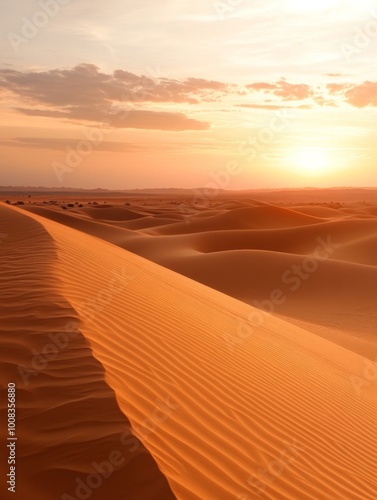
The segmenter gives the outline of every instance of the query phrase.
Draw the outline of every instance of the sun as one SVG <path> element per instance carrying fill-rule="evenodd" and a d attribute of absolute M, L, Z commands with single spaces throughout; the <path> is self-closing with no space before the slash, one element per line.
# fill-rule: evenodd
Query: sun
<path fill-rule="evenodd" d="M 324 148 L 308 147 L 299 150 L 293 154 L 289 159 L 289 161 L 294 169 L 303 175 L 312 177 L 326 174 L 331 168 L 328 152 Z"/>

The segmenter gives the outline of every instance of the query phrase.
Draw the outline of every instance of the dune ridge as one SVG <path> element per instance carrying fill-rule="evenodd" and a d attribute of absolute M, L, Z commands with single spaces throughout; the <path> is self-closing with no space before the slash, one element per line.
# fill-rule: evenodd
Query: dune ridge
<path fill-rule="evenodd" d="M 155 228 L 148 231 L 151 234 L 158 234 L 163 235 L 196 233 L 211 230 L 243 229 L 282 228 L 298 226 L 303 226 L 323 222 L 323 219 L 285 208 L 281 208 L 269 205 L 255 206 L 237 208 L 219 214 L 207 216 L 204 220 L 201 218 L 194 218 L 188 221 Z"/>
<path fill-rule="evenodd" d="M 77 500 L 77 487 L 81 495 L 88 495 L 86 483 L 89 476 L 99 472 L 93 464 L 110 463 L 105 474 L 113 467 L 114 471 L 108 479 L 93 480 L 96 487 L 91 489 L 90 499 L 99 500 L 108 496 L 116 500 L 157 499 L 175 498 L 165 478 L 159 470 L 154 460 L 139 440 L 131 434 L 130 420 L 119 408 L 114 392 L 106 383 L 103 367 L 93 356 L 88 342 L 81 332 L 81 321 L 75 309 L 60 290 L 55 270 L 58 255 L 55 241 L 39 222 L 19 212 L 0 205 L 0 232 L 3 236 L 0 245 L 0 284 L 1 302 L 0 307 L 1 329 L 0 343 L 1 379 L 1 442 L 6 444 L 6 387 L 10 381 L 16 384 L 17 417 L 16 422 L 16 489 L 15 498 L 35 500 Z M 4 471 L 9 470 L 3 446 L 1 454 L 2 480 L 0 484 L 0 498 L 11 498 L 13 493 L 8 492 Z"/>
<path fill-rule="evenodd" d="M 22 215 L 39 222 L 54 240 L 59 255 L 54 267 L 59 291 L 80 315 L 82 332 L 105 371 L 106 382 L 115 392 L 120 408 L 130 420 L 133 430 L 152 454 L 179 499 L 233 499 L 248 500 L 261 496 L 272 499 L 375 499 L 377 490 L 376 470 L 377 464 L 377 407 L 375 386 L 367 380 L 358 391 L 353 379 L 365 377 L 366 358 L 272 316 L 262 316 L 257 309 L 101 240 L 33 214 Z M 127 285 L 118 293 L 109 294 L 109 284 L 115 275 L 123 277 Z"/>

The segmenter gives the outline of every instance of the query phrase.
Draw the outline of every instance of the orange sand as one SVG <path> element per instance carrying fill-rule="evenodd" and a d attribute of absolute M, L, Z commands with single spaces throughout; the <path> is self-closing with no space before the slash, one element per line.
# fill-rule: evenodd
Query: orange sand
<path fill-rule="evenodd" d="M 130 452 L 128 461 L 96 490 L 91 498 L 171 498 L 171 491 L 179 499 L 341 499 L 376 499 L 377 487 L 377 407 L 375 365 L 359 352 L 377 344 L 372 326 L 375 320 L 374 263 L 360 264 L 360 250 L 372 246 L 377 220 L 362 220 L 355 216 L 326 218 L 324 213 L 310 214 L 283 208 L 257 207 L 233 214 L 220 207 L 208 217 L 192 213 L 193 222 L 171 222 L 137 229 L 125 226 L 142 219 L 135 207 L 117 208 L 105 222 L 80 209 L 32 208 L 35 214 L 2 205 L 2 233 L 10 233 L 3 242 L 4 250 L 2 284 L 9 310 L 3 342 L 4 384 L 19 366 L 30 362 L 30 349 L 43 348 L 47 332 L 59 332 L 67 322 L 77 321 L 80 332 L 56 358 L 24 388 L 18 380 L 19 435 L 25 444 L 19 447 L 20 488 L 33 487 L 31 498 L 57 498 L 73 489 L 75 477 L 87 477 L 93 460 L 104 461 L 119 444 L 119 436 L 130 426 L 139 439 L 137 456 Z M 276 311 L 320 327 L 327 321 L 321 337 L 273 315 L 265 315 L 247 303 L 259 296 L 247 293 L 249 287 L 259 293 L 276 288 L 276 276 L 315 250 L 317 236 L 331 234 L 339 247 L 286 302 L 288 310 Z M 329 340 L 335 318 L 339 327 L 337 343 Z M 180 275 L 151 261 L 155 260 L 180 271 Z M 354 310 L 358 310 L 361 326 L 355 329 Z M 157 210 L 144 216 L 154 219 L 162 213 Z M 219 219 L 231 226 L 219 231 Z M 218 291 L 214 287 L 232 294 L 244 302 Z M 362 318 L 370 316 L 370 330 Z M 125 250 L 146 255 L 150 261 Z M 354 283 L 354 290 L 347 291 L 346 284 Z M 203 285 L 211 278 L 213 289 Z M 181 274 L 195 276 L 196 281 Z"/>

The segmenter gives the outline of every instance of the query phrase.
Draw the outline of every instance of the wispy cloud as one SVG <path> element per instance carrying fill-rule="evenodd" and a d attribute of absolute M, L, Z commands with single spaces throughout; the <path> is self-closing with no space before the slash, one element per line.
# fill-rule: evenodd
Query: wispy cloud
<path fill-rule="evenodd" d="M 286 106 L 278 104 L 254 104 L 247 103 L 243 104 L 236 104 L 233 106 L 237 107 L 253 109 L 275 110 L 284 109 L 310 109 L 313 107 L 310 105 L 304 105 L 304 104 L 296 106 Z"/>
<path fill-rule="evenodd" d="M 46 149 L 54 151 L 62 151 L 68 146 L 76 146 L 78 139 L 70 138 L 50 138 L 42 137 L 38 138 L 22 137 L 14 137 L 14 138 L 0 141 L 0 146 L 15 148 L 40 149 Z M 96 150 L 100 151 L 115 152 L 137 152 L 151 149 L 150 148 L 142 145 L 123 142 L 102 141 L 101 143 L 96 146 Z"/>

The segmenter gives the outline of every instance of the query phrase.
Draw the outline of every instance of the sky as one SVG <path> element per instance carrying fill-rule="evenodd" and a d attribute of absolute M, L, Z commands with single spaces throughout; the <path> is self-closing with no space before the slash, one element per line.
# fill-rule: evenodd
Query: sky
<path fill-rule="evenodd" d="M 377 104 L 377 0 L 369 0 L 96 0 L 0 0 L 2 8 L 0 23 L 0 185 L 124 189 L 174 187 L 188 188 L 209 187 L 228 189 L 352 186 L 377 186 L 376 108 Z"/>

